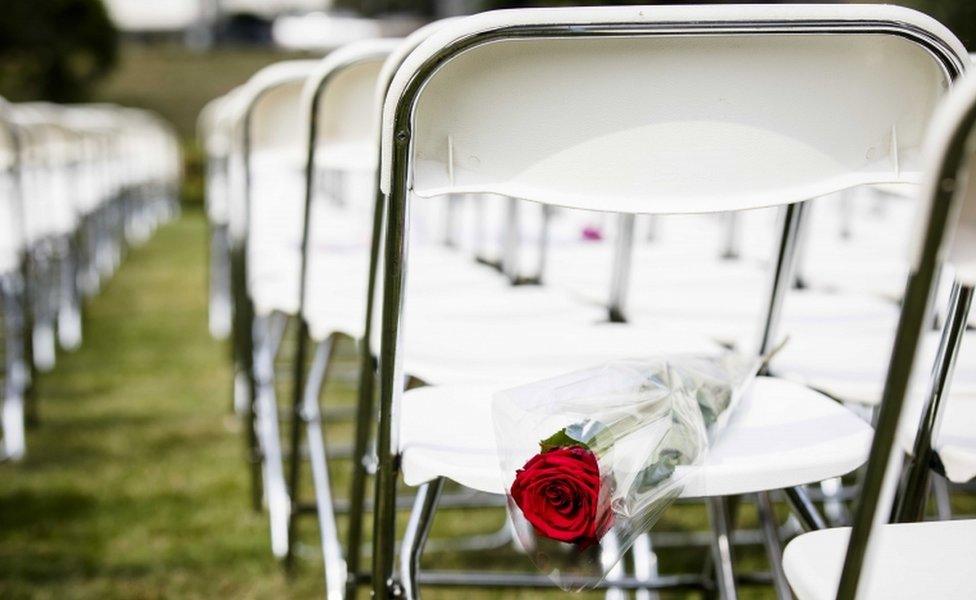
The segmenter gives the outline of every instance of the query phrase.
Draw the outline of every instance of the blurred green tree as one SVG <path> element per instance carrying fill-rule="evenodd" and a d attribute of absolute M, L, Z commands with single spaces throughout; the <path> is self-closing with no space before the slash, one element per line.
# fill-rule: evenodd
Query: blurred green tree
<path fill-rule="evenodd" d="M 108 72 L 115 64 L 118 53 L 118 34 L 101 0 L 1 0 L 0 5 L 0 95 L 14 101 L 39 99 L 62 102 L 84 100 L 87 96 L 93 83 Z"/>

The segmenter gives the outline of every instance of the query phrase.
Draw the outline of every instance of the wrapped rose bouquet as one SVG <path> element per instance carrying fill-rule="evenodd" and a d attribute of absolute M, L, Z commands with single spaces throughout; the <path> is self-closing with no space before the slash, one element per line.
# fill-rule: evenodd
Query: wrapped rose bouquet
<path fill-rule="evenodd" d="M 649 530 L 664 511 L 701 472 L 701 463 L 765 360 L 729 352 L 713 357 L 685 356 L 616 362 L 501 392 L 494 400 L 493 411 L 501 466 L 507 478 L 509 514 L 520 544 L 540 569 L 565 589 L 580 588 L 579 581 L 599 582 L 641 534 Z"/>

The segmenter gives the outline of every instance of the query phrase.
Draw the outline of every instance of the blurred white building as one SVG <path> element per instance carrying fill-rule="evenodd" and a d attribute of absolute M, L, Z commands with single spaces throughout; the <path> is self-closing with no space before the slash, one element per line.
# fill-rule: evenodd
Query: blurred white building
<path fill-rule="evenodd" d="M 422 24 L 419 20 L 404 16 L 373 19 L 327 12 L 332 0 L 104 0 L 111 16 L 121 31 L 134 34 L 165 35 L 181 35 L 189 45 L 204 48 L 212 43 L 218 26 L 232 21 L 235 17 L 246 16 L 268 24 L 269 41 L 281 47 L 296 50 L 326 51 L 356 40 L 371 37 L 399 37 L 407 34 Z"/>
<path fill-rule="evenodd" d="M 103 0 L 113 20 L 122 31 L 137 33 L 172 33 L 190 30 L 202 26 L 212 26 L 219 18 L 237 15 L 250 15 L 270 21 L 283 14 L 303 14 L 327 9 L 331 4 L 331 0 Z"/>
<path fill-rule="evenodd" d="M 201 20 L 214 18 L 212 2 L 208 0 L 167 0 L 163 2 L 148 0 L 103 0 L 110 15 L 118 28 L 127 32 L 174 32 L 184 30 L 195 25 Z"/>

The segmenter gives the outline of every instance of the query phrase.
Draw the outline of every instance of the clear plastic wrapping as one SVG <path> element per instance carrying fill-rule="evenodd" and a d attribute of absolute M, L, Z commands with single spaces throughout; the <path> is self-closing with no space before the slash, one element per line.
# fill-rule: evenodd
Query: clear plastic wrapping
<path fill-rule="evenodd" d="M 694 477 L 704 477 L 700 467 L 764 360 L 730 352 L 710 357 L 682 355 L 652 359 L 614 362 L 501 392 L 494 399 L 493 410 L 499 456 L 508 494 L 508 511 L 520 545 L 538 567 L 564 589 L 580 589 L 598 583 L 635 542 L 639 535 L 649 530 Z"/>

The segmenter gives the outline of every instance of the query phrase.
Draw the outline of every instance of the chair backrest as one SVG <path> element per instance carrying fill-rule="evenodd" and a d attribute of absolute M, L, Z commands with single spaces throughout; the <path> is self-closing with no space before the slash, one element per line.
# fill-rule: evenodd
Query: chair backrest
<path fill-rule="evenodd" d="M 886 380 L 871 451 L 837 594 L 838 599 L 854 600 L 859 586 L 871 564 L 875 538 L 871 532 L 888 520 L 900 472 L 892 460 L 901 461 L 901 452 L 892 452 L 915 365 L 920 339 L 929 322 L 930 309 L 942 264 L 948 260 L 957 267 L 957 279 L 968 285 L 976 282 L 974 266 L 976 218 L 976 180 L 973 173 L 976 162 L 976 78 L 970 75 L 960 82 L 946 99 L 933 119 L 925 147 L 925 180 L 922 190 L 915 251 Z M 929 375 L 927 368 L 914 376 Z"/>
<path fill-rule="evenodd" d="M 282 173 L 285 182 L 292 182 L 300 175 L 303 123 L 300 112 L 300 100 L 303 83 L 319 61 L 312 60 L 298 60 L 275 63 L 259 71 L 245 84 L 235 105 L 238 110 L 234 117 L 234 152 L 232 158 L 237 158 L 240 168 L 232 171 L 229 224 L 232 240 L 240 241 L 246 239 L 255 181 L 255 163 L 259 163 L 263 170 Z M 278 171 L 279 166 L 287 166 L 287 172 Z M 280 197 L 291 197 L 288 193 Z"/>
<path fill-rule="evenodd" d="M 837 5 L 775 6 L 620 7 L 585 9 L 544 9 L 483 13 L 442 27 L 411 54 L 397 74 L 384 107 L 383 190 L 389 192 L 394 144 L 409 150 L 411 191 L 423 197 L 452 192 L 489 192 L 570 207 L 638 213 L 677 213 L 722 211 L 792 203 L 865 183 L 912 182 L 919 178 L 918 154 L 926 124 L 942 92 L 970 60 L 963 47 L 947 29 L 921 13 L 890 6 Z"/>
<path fill-rule="evenodd" d="M 47 215 L 55 234 L 65 234 L 72 232 L 77 224 L 79 209 L 77 204 L 76 173 L 80 135 L 64 121 L 64 109 L 56 104 L 38 102 L 27 105 L 37 112 L 45 132 L 44 150 L 46 169 L 45 176 L 46 200 L 53 212 Z"/>
<path fill-rule="evenodd" d="M 372 199 L 372 193 L 356 194 L 363 197 L 352 199 L 357 206 L 353 209 L 352 220 L 313 212 L 312 207 L 317 195 L 317 178 L 324 172 L 352 175 L 352 182 L 340 178 L 339 194 L 357 179 L 371 181 L 377 165 L 376 141 L 379 123 L 374 96 L 378 79 L 385 60 L 404 40 L 398 39 L 371 39 L 348 44 L 329 54 L 307 80 L 303 92 L 302 113 L 310 125 L 304 145 L 306 151 L 304 209 L 305 226 L 302 237 L 301 312 L 305 306 L 306 276 L 310 259 L 308 248 L 313 239 L 343 245 L 350 242 L 357 247 L 360 236 L 365 237 L 366 214 L 358 212 Z M 315 272 L 321 275 L 331 267 L 362 257 L 356 252 L 336 261 L 323 257 L 324 262 L 316 266 Z M 364 261 L 361 271 L 365 280 L 368 268 Z M 317 203 L 316 210 L 325 210 L 325 206 Z M 354 191 L 367 191 L 355 185 Z"/>
<path fill-rule="evenodd" d="M 233 135 L 236 116 L 244 111 L 240 106 L 242 99 L 242 86 L 238 86 L 208 105 L 213 112 L 205 111 L 198 120 L 198 135 L 207 155 L 206 207 L 209 220 L 215 225 L 222 226 L 228 223 L 229 199 L 234 192 L 242 189 L 242 184 L 232 185 L 235 180 L 239 182 L 244 178 L 240 173 L 232 174 L 231 154 L 233 150 Z"/>
<path fill-rule="evenodd" d="M 20 152 L 18 134 L 16 127 L 10 117 L 8 106 L 4 100 L 0 98 L 0 277 L 18 268 L 24 241 L 19 184 L 19 156 Z"/>
<path fill-rule="evenodd" d="M 955 269 L 955 279 L 970 285 L 976 284 L 976 199 L 976 130 L 964 130 L 967 118 L 972 117 L 964 112 L 972 109 L 972 97 L 976 82 L 971 76 L 960 84 L 961 90 L 950 95 L 933 125 L 933 136 L 945 140 L 950 140 L 952 136 L 965 136 L 965 141 L 961 151 L 965 153 L 963 157 L 949 156 L 950 148 L 944 148 L 943 160 L 948 162 L 954 159 L 960 160 L 957 173 L 944 173 L 953 176 L 953 186 L 959 197 L 954 231 L 950 231 L 945 242 L 945 258 Z M 930 191 L 937 185 L 950 185 L 938 180 L 939 173 L 929 172 L 927 186 Z M 926 196 L 926 201 L 933 202 L 932 193 Z"/>
<path fill-rule="evenodd" d="M 63 235 L 73 230 L 77 216 L 72 201 L 70 181 L 71 145 L 73 141 L 72 133 L 58 121 L 58 116 L 49 106 L 37 103 L 13 104 L 12 111 L 14 120 L 23 134 L 21 185 L 25 234 L 28 244 L 51 235 Z"/>
<path fill-rule="evenodd" d="M 297 61 L 273 65 L 255 75 L 247 85 L 249 94 L 245 127 L 249 129 L 248 134 L 249 151 L 252 156 L 267 152 L 280 153 L 290 159 L 300 158 L 300 150 L 304 128 L 299 113 L 302 90 L 305 80 L 311 73 L 316 61 Z"/>
<path fill-rule="evenodd" d="M 218 123 L 221 109 L 229 99 L 229 94 L 212 99 L 206 103 L 198 115 L 196 123 L 196 134 L 202 148 L 207 156 L 219 156 L 225 154 L 229 150 L 226 136 L 219 136 Z"/>
<path fill-rule="evenodd" d="M 388 56 L 405 41 L 398 38 L 364 40 L 352 43 L 337 49 L 320 62 L 315 72 L 308 78 L 303 95 L 303 114 L 311 115 L 315 122 L 315 162 L 317 168 L 341 171 L 359 171 L 372 172 L 377 166 L 376 144 L 379 122 L 375 104 L 375 90 L 381 70 Z"/>

